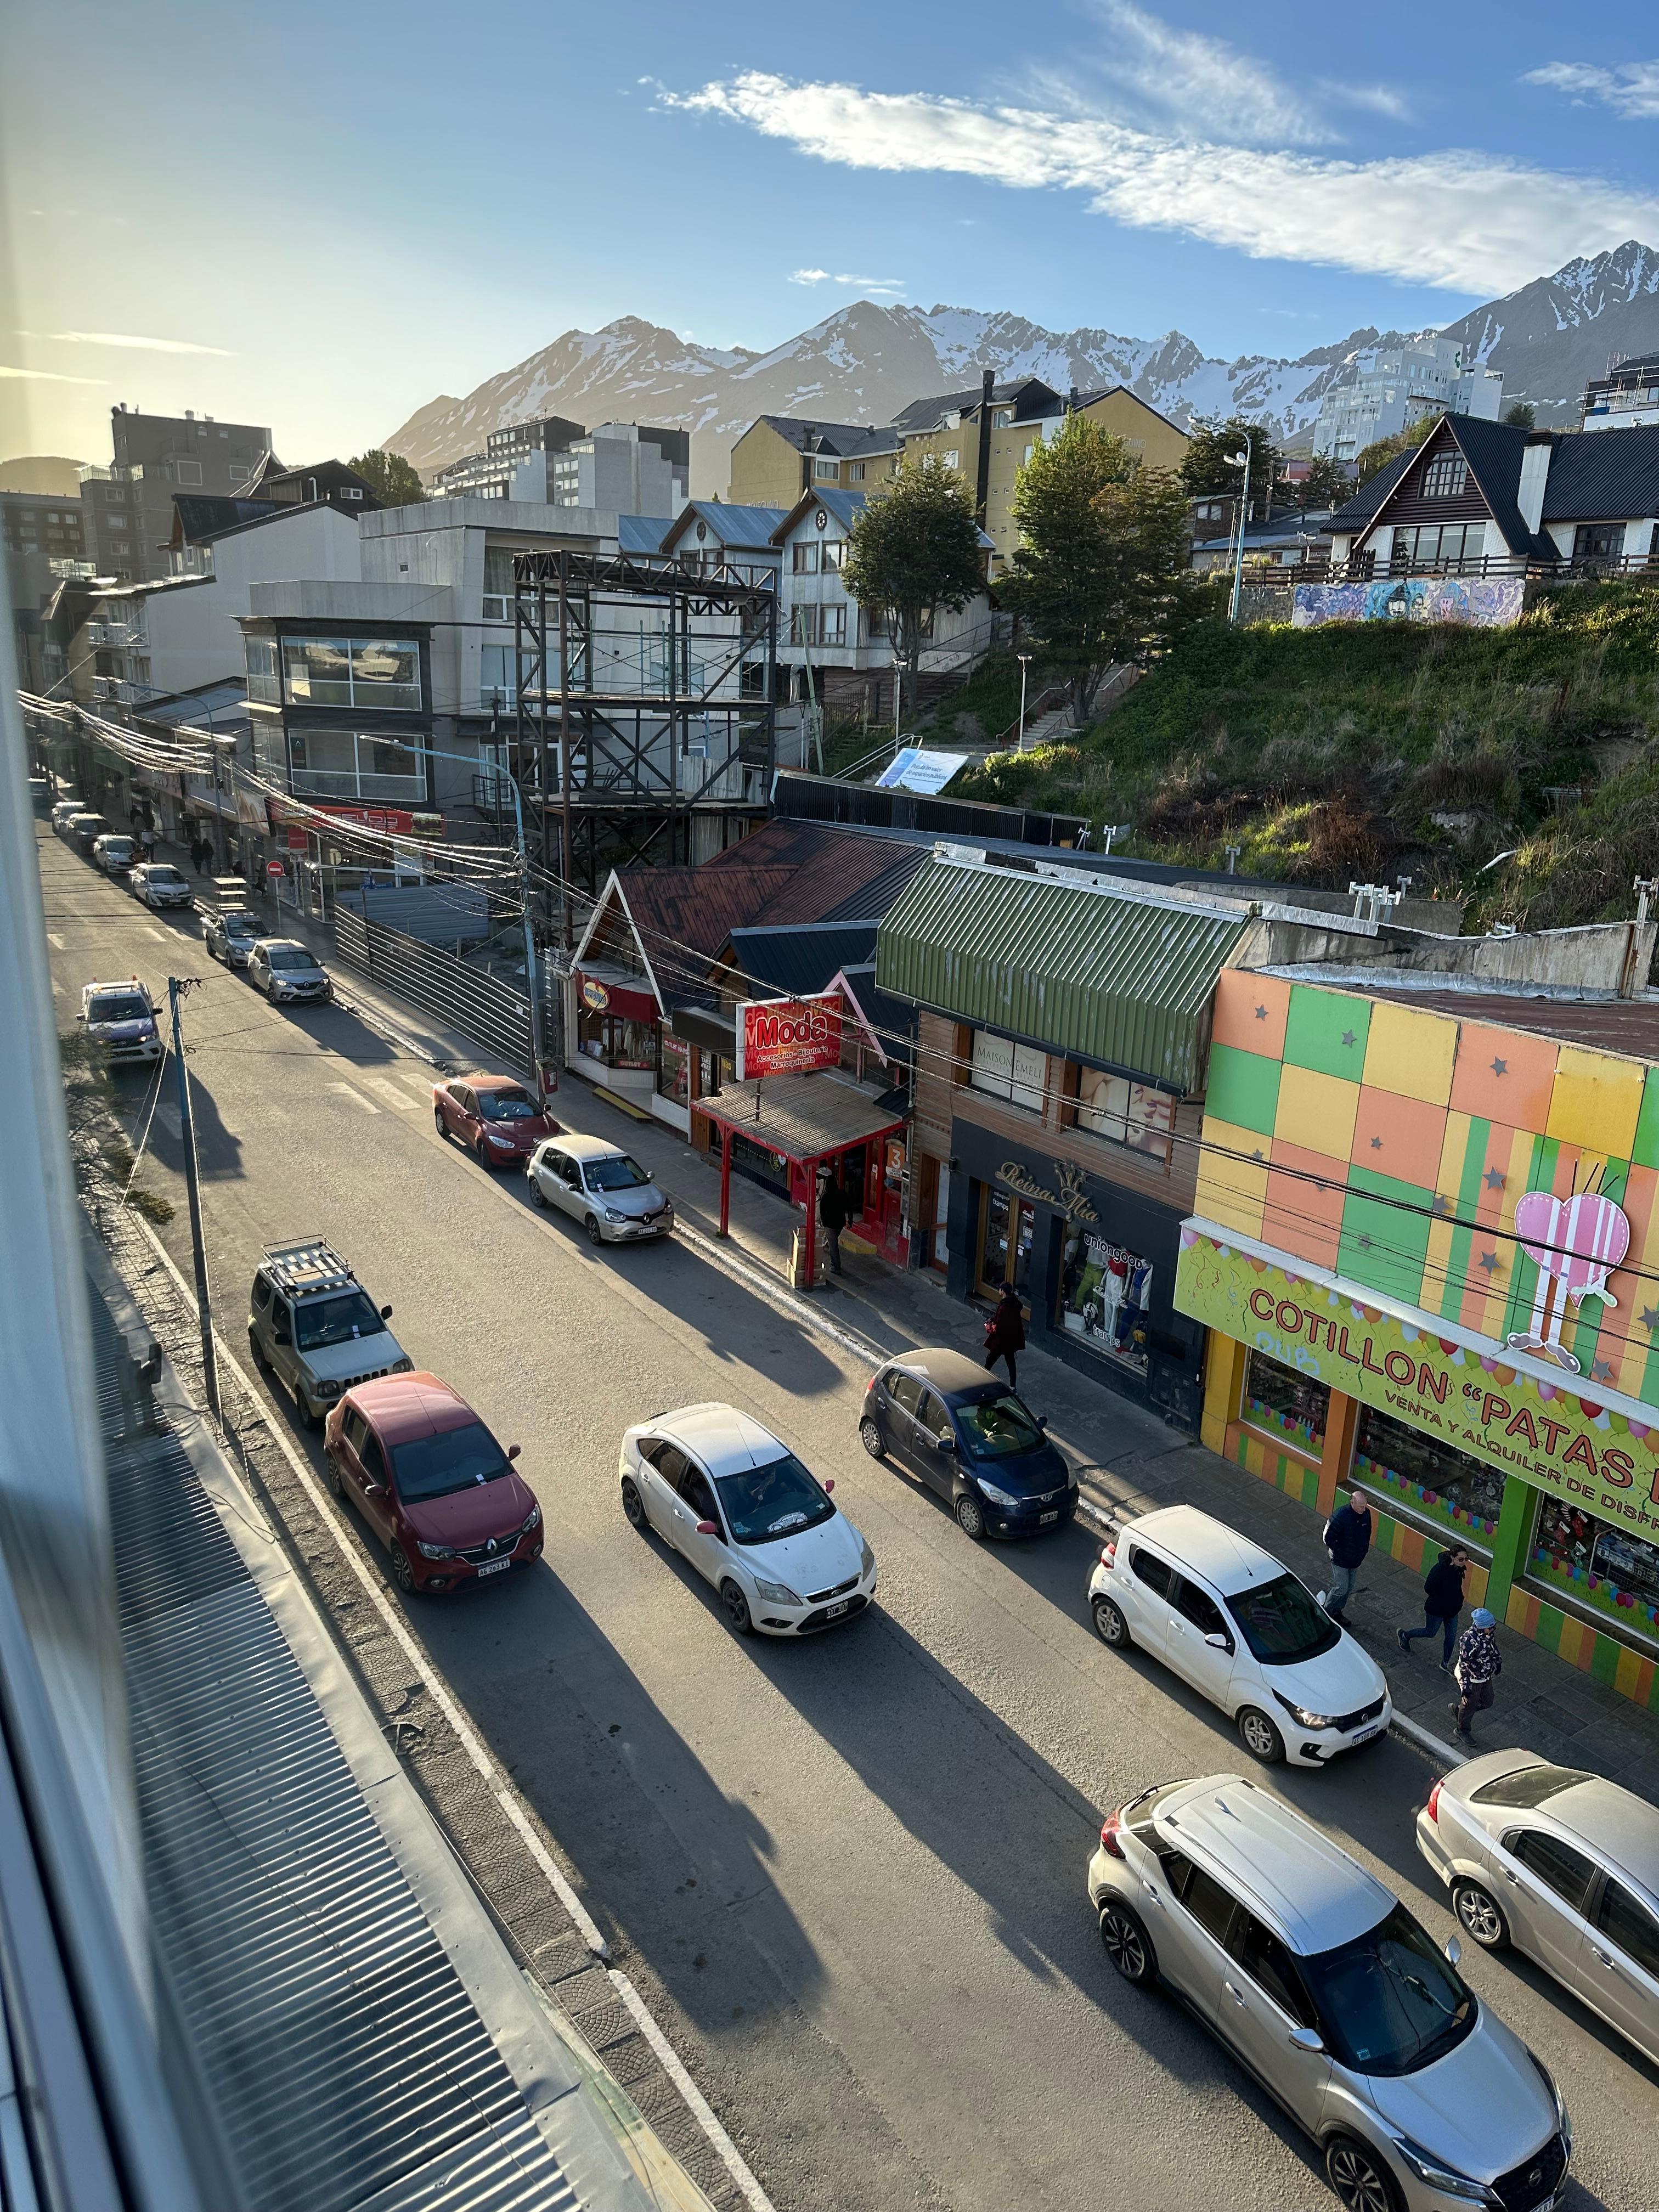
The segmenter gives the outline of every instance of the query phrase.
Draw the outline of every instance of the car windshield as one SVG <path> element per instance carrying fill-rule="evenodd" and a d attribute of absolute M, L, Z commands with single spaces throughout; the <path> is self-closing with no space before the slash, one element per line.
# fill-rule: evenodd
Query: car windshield
<path fill-rule="evenodd" d="M 227 934 L 256 939 L 258 933 L 255 917 L 241 910 L 233 910 L 222 915 L 221 919 L 222 927 Z"/>
<path fill-rule="evenodd" d="M 270 945 L 267 954 L 268 964 L 274 971 L 313 970 L 319 964 L 312 954 L 301 946 L 282 944 Z"/>
<path fill-rule="evenodd" d="M 491 1091 L 480 1090 L 477 1094 L 480 1116 L 488 1121 L 523 1121 L 534 1118 L 537 1109 L 528 1094 L 521 1088 L 507 1088 Z"/>
<path fill-rule="evenodd" d="M 508 1472 L 506 1456 L 498 1443 L 482 1424 L 476 1422 L 393 1447 L 392 1467 L 398 1492 L 405 1502 L 420 1502 L 474 1487 L 505 1475 Z"/>
<path fill-rule="evenodd" d="M 650 1179 L 646 1171 L 629 1156 L 623 1154 L 588 1160 L 582 1164 L 589 1189 L 605 1191 L 637 1188 L 647 1184 Z"/>
<path fill-rule="evenodd" d="M 1494 1804 L 1506 1808 L 1534 1809 L 1564 1790 L 1595 1778 L 1587 1771 L 1568 1769 L 1548 1764 L 1537 1764 L 1498 1778 L 1476 1788 L 1471 1794 L 1474 1802 Z"/>
<path fill-rule="evenodd" d="M 1261 1586 L 1226 1596 L 1225 1602 L 1254 1656 L 1265 1666 L 1292 1664 L 1321 1656 L 1339 1643 L 1340 1631 L 1297 1577 L 1286 1572 Z"/>
<path fill-rule="evenodd" d="M 132 850 L 131 839 L 125 837 L 106 837 L 101 841 L 106 856 L 119 860 L 130 860 Z"/>
<path fill-rule="evenodd" d="M 975 1457 L 1000 1458 L 1034 1450 L 1044 1443 L 1044 1435 L 1021 1401 L 1010 1392 L 994 1390 L 968 1402 L 956 1402 L 952 1407 L 966 1448 Z"/>
<path fill-rule="evenodd" d="M 159 864 L 149 866 L 146 872 L 146 879 L 153 885 L 173 887 L 182 885 L 184 879 L 177 869 L 169 865 Z"/>
<path fill-rule="evenodd" d="M 783 1539 L 831 1518 L 836 1510 L 809 1471 L 792 1455 L 787 1454 L 758 1468 L 717 1478 L 716 1486 L 733 1541 L 740 1545 L 762 1545 Z"/>
<path fill-rule="evenodd" d="M 330 1297 L 301 1302 L 295 1312 L 296 1340 L 300 1350 L 314 1350 L 344 1343 L 355 1338 L 380 1334 L 386 1327 L 376 1307 L 361 1289 Z"/>
<path fill-rule="evenodd" d="M 133 992 L 98 997 L 90 1002 L 88 1010 L 88 1021 L 96 1024 L 115 1024 L 149 1018 L 151 1011 L 143 997 Z"/>
<path fill-rule="evenodd" d="M 1472 2031 L 1478 2015 L 1477 2001 L 1443 1953 L 1403 1906 L 1397 1904 L 1384 1920 L 1357 1941 L 1301 1960 L 1326 2043 L 1341 2064 L 1365 2075 L 1397 2076 L 1414 2072 L 1443 2056 Z"/>

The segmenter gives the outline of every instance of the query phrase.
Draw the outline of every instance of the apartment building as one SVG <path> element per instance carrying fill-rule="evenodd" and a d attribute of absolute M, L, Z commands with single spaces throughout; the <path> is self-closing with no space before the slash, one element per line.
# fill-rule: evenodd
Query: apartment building
<path fill-rule="evenodd" d="M 1579 426 L 1583 431 L 1659 427 L 1659 352 L 1650 352 L 1612 362 L 1605 377 L 1590 381 L 1586 386 Z"/>
<path fill-rule="evenodd" d="M 1326 393 L 1314 433 L 1314 452 L 1352 461 L 1367 445 L 1397 434 L 1427 414 L 1445 413 L 1496 422 L 1501 411 L 1503 392 L 1502 373 L 1467 363 L 1462 345 L 1448 340 L 1428 336 L 1401 346 L 1371 349 L 1358 356 L 1354 378 Z"/>
<path fill-rule="evenodd" d="M 172 533 L 173 493 L 191 490 L 230 496 L 244 494 L 271 453 L 270 428 L 216 422 L 187 410 L 181 418 L 145 414 L 121 404 L 112 410 L 112 463 L 88 465 L 80 471 L 86 555 L 99 574 L 142 582 L 169 573 L 167 547 Z"/>
<path fill-rule="evenodd" d="M 0 491 L 0 520 L 16 647 L 19 680 L 26 690 L 41 691 L 61 673 L 61 662 L 42 623 L 42 611 L 62 579 L 92 572 L 86 558 L 82 503 L 78 498 Z"/>
<path fill-rule="evenodd" d="M 484 452 L 466 456 L 434 473 L 431 488 L 437 497 L 489 498 L 671 518 L 684 506 L 689 493 L 690 433 L 684 429 L 608 421 L 588 429 L 563 417 L 553 416 L 490 432 Z"/>
<path fill-rule="evenodd" d="M 890 479 L 896 468 L 902 441 L 896 431 L 769 414 L 757 418 L 738 439 L 732 450 L 728 498 L 734 505 L 790 509 L 804 493 L 817 485 L 863 490 Z"/>

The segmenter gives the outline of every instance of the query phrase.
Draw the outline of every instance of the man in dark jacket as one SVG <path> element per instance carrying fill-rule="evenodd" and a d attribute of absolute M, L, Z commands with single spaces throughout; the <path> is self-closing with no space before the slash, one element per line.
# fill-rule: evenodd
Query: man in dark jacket
<path fill-rule="evenodd" d="M 1025 1346 L 1022 1305 L 1018 1290 L 1012 1283 L 1006 1281 L 985 1332 L 985 1368 L 993 1372 L 998 1358 L 1005 1360 L 1011 1388 L 1017 1388 L 1017 1355 Z"/>
<path fill-rule="evenodd" d="M 839 1276 L 843 1271 L 839 1239 L 848 1217 L 845 1194 L 836 1175 L 832 1169 L 824 1177 L 820 1186 L 818 1198 L 819 1218 L 824 1230 L 830 1263 L 833 1272 Z"/>
<path fill-rule="evenodd" d="M 1402 1652 L 1409 1653 L 1411 1643 L 1418 1638 L 1432 1638 L 1438 1629 L 1443 1637 L 1441 1671 L 1449 1671 L 1456 1638 L 1457 1623 L 1462 1607 L 1464 1579 L 1469 1565 L 1469 1555 L 1462 1546 L 1455 1546 L 1441 1553 L 1425 1579 L 1425 1624 L 1422 1627 L 1396 1632 Z"/>
<path fill-rule="evenodd" d="M 1485 1607 L 1477 1607 L 1472 1612 L 1471 1625 L 1460 1639 L 1453 1672 L 1460 1692 L 1459 1701 L 1451 1707 L 1461 1739 L 1472 1742 L 1472 1721 L 1474 1712 L 1490 1709 L 1495 1699 L 1495 1680 L 1502 1670 L 1502 1659 L 1497 1639 L 1495 1615 Z"/>
<path fill-rule="evenodd" d="M 1322 1536 L 1333 1566 L 1331 1587 L 1321 1600 L 1330 1617 L 1340 1621 L 1347 1600 L 1352 1593 L 1358 1569 L 1370 1547 L 1374 1522 L 1364 1492 L 1357 1488 L 1350 1492 L 1347 1501 L 1327 1522 Z"/>

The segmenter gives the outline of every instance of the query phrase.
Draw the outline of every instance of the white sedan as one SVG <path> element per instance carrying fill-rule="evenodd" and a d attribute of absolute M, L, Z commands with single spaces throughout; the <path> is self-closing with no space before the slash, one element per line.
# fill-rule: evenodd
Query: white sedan
<path fill-rule="evenodd" d="M 877 1579 L 876 1559 L 869 1543 L 831 1501 L 833 1478 L 821 1484 L 784 1444 L 750 1416 L 726 1404 L 712 1401 L 684 1407 L 626 1431 L 618 1469 L 623 1512 L 636 1531 L 653 1530 L 684 1555 L 717 1590 L 728 1620 L 738 1633 L 805 1635 L 855 1617 L 873 1601 Z"/>

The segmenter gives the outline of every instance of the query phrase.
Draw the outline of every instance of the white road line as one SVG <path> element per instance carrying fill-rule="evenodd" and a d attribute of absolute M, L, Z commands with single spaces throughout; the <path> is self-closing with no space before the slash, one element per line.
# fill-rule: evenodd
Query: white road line
<path fill-rule="evenodd" d="M 266 1421 L 266 1431 L 286 1459 L 313 1509 L 461 1745 L 575 1924 L 589 1949 L 602 1960 L 609 1957 L 607 1942 L 580 1897 L 538 1837 L 529 1817 L 492 1762 L 428 1656 L 407 1628 L 346 1531 L 313 1470 L 276 1422 Z M 631 1983 L 611 1969 L 618 1995 L 754 2212 L 775 2212 L 769 2199 Z M 194 1304 L 194 1292 L 149 1224 L 136 1216 L 137 1225 L 188 1304 Z M 253 1406 L 264 1405 L 250 1379 L 215 1330 L 216 1357 Z"/>
<path fill-rule="evenodd" d="M 352 1085 L 344 1081 L 330 1082 L 327 1087 L 347 1097 L 352 1103 L 368 1114 L 378 1115 L 380 1109 L 376 1106 Z"/>
<path fill-rule="evenodd" d="M 153 927 L 144 926 L 143 933 L 159 942 L 168 942 L 167 933 Z"/>
<path fill-rule="evenodd" d="M 410 1097 L 388 1079 L 377 1076 L 366 1076 L 362 1079 L 365 1085 L 400 1110 L 416 1110 L 425 1102 Z"/>
<path fill-rule="evenodd" d="M 63 987 L 55 981 L 52 981 L 51 988 L 54 996 L 60 996 L 64 995 Z"/>
<path fill-rule="evenodd" d="M 182 1141 L 182 1124 L 180 1110 L 177 1103 L 172 1101 L 160 1101 L 155 1109 L 156 1117 L 175 1141 Z"/>
<path fill-rule="evenodd" d="M 58 951 L 66 950 L 64 939 L 59 933 L 47 932 L 48 942 Z"/>

